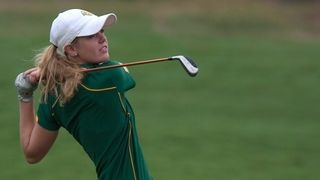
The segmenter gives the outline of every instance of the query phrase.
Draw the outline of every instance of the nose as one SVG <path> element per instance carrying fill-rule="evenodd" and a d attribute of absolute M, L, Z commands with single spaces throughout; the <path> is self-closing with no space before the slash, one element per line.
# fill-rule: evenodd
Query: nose
<path fill-rule="evenodd" d="M 97 36 L 99 40 L 99 43 L 103 43 L 107 41 L 107 39 L 104 33 L 102 32 L 98 32 Z"/>

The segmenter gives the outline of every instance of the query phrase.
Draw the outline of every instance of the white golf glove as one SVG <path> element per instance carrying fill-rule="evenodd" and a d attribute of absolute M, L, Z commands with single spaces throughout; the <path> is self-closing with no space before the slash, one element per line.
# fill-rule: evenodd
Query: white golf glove
<path fill-rule="evenodd" d="M 18 99 L 23 102 L 29 102 L 31 101 L 33 97 L 33 93 L 36 89 L 38 85 L 37 83 L 35 84 L 31 83 L 29 79 L 24 73 L 20 73 L 16 78 L 15 83 L 15 85 L 17 89 L 18 95 Z"/>

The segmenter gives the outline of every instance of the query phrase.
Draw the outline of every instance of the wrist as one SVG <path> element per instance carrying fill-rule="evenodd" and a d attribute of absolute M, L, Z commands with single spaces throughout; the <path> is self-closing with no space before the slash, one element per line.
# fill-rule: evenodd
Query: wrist
<path fill-rule="evenodd" d="M 33 96 L 32 95 L 27 97 L 25 96 L 21 96 L 23 95 L 18 94 L 18 96 L 17 96 L 19 101 L 21 102 L 28 103 L 32 101 L 33 100 Z"/>

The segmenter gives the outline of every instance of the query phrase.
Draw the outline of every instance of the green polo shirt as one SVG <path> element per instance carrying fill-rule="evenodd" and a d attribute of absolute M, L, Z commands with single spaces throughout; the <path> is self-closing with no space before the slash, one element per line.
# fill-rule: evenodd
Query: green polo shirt
<path fill-rule="evenodd" d="M 94 163 L 99 180 L 108 180 L 112 179 L 119 180 L 148 180 L 152 179 L 147 168 L 138 139 L 135 122 L 135 118 L 133 110 L 125 96 L 125 92 L 135 86 L 135 81 L 124 68 L 111 69 L 91 72 L 87 73 L 78 88 L 77 92 L 73 98 L 62 106 L 57 102 L 57 98 L 49 95 L 47 103 L 40 103 L 38 108 L 37 117 L 37 122 L 44 128 L 54 131 L 58 130 L 60 127 L 64 127 L 79 143 Z M 85 65 L 86 68 L 114 65 L 120 63 L 115 61 L 110 61 L 97 65 Z"/>

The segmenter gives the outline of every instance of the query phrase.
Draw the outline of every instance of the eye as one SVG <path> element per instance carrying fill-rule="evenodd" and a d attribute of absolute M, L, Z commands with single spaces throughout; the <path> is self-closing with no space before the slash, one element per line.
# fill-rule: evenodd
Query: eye
<path fill-rule="evenodd" d="M 91 35 L 85 37 L 89 39 L 96 37 L 95 36 L 97 35 L 95 34 Z"/>
<path fill-rule="evenodd" d="M 90 39 L 98 36 L 99 33 L 104 33 L 104 29 L 102 29 L 97 33 L 92 35 L 86 36 L 86 37 Z"/>

